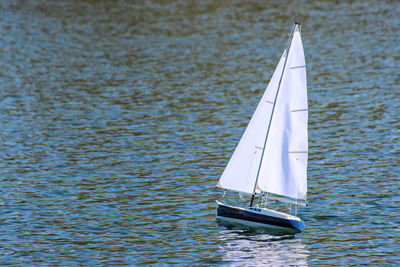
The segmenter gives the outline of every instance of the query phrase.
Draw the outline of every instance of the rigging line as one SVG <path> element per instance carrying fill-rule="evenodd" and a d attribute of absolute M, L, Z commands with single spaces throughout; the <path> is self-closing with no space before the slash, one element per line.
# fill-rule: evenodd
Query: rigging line
<path fill-rule="evenodd" d="M 251 197 L 250 208 L 253 204 L 254 199 L 255 195 L 255 192 L 257 185 L 259 177 L 261 166 L 263 159 L 267 141 L 268 139 L 269 133 L 274 112 L 276 104 L 277 97 L 279 93 L 279 88 L 280 90 L 282 80 L 286 65 L 289 55 L 291 44 L 292 43 L 294 34 L 298 24 L 300 28 L 300 23 L 295 22 L 295 23 L 293 27 L 292 32 L 289 38 L 286 50 L 286 56 L 282 71 L 277 90 L 273 104 L 271 115 L 268 126 L 267 131 L 266 137 L 264 143 L 263 150 L 261 156 L 260 162 L 253 190 L 252 199 Z"/>

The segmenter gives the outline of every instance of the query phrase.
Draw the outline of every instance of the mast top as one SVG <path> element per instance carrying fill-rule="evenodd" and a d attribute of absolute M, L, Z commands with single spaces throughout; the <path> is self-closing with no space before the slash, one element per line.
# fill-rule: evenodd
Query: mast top
<path fill-rule="evenodd" d="M 297 32 L 301 33 L 301 23 L 297 22 L 294 23 L 295 32 Z"/>

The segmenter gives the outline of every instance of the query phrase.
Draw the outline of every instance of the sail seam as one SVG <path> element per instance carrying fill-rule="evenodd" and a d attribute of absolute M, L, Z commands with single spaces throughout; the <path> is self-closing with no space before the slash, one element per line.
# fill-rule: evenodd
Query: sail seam
<path fill-rule="evenodd" d="M 289 153 L 308 153 L 308 151 L 289 151 Z"/>

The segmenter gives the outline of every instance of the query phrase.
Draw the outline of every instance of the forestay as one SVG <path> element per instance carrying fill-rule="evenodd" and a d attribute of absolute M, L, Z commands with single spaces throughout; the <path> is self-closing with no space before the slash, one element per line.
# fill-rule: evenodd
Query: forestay
<path fill-rule="evenodd" d="M 307 125 L 308 115 L 306 75 L 305 62 L 299 27 L 296 23 L 290 43 L 284 52 L 262 98 L 257 107 L 242 137 L 222 175 L 217 186 L 221 188 L 252 194 L 262 191 L 293 198 L 305 200 L 307 191 L 307 168 L 308 146 Z"/>

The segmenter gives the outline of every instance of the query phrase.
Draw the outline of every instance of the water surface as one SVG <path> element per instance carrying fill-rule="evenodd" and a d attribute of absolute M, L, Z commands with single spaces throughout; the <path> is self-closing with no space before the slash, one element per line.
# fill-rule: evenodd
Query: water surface
<path fill-rule="evenodd" d="M 71 1 L 4 1 L 0 2 L 0 183 L 0 260 L 1 264 L 118 265 L 176 264 L 223 265 L 344 265 L 400 265 L 400 199 L 399 190 L 400 76 L 398 70 L 399 58 L 400 5 L 394 1 L 357 1 L 353 2 L 307 1 L 268 3 L 261 1 Z M 302 35 L 307 64 L 309 95 L 309 206 L 298 213 L 306 223 L 306 231 L 301 235 L 280 237 L 243 230 L 230 230 L 215 223 L 215 199 L 223 193 L 214 187 L 261 96 L 285 46 L 294 19 L 302 22 Z"/>

